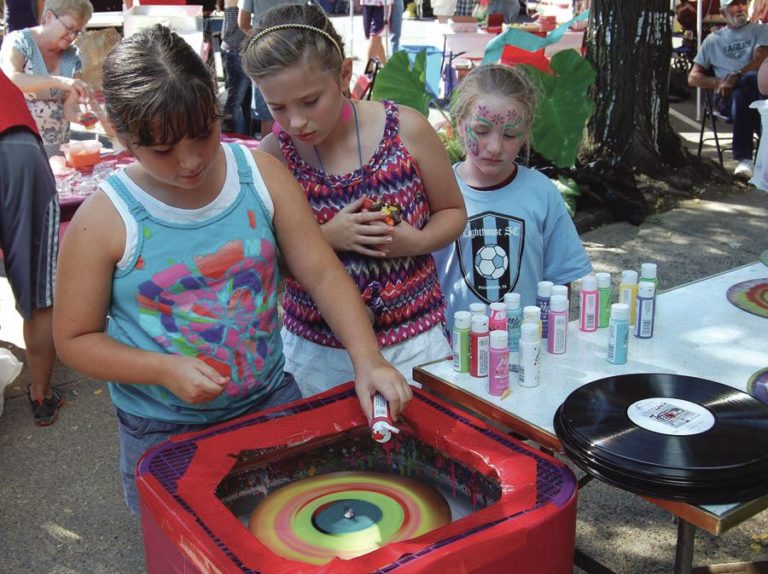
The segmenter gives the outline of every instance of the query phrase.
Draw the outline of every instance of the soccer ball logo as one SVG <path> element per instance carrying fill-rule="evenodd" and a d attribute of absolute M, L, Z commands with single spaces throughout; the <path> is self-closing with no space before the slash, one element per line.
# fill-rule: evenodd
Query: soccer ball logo
<path fill-rule="evenodd" d="M 501 278 L 508 268 L 508 257 L 505 251 L 499 245 L 494 244 L 490 245 L 484 245 L 476 254 L 474 263 L 476 271 L 484 278 L 495 280 Z"/>

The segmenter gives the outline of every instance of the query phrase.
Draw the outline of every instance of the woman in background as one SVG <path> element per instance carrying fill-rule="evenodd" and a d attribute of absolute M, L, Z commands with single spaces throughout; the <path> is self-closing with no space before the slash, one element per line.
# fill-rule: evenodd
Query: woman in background
<path fill-rule="evenodd" d="M 40 25 L 10 33 L 5 39 L 0 50 L 0 67 L 14 84 L 24 93 L 31 113 L 38 127 L 49 157 L 58 153 L 60 145 L 69 139 L 69 122 L 78 120 L 79 114 L 78 103 L 89 100 L 90 91 L 86 83 L 79 78 L 82 65 L 78 49 L 72 44 L 82 34 L 94 8 L 88 0 L 46 0 Z"/>

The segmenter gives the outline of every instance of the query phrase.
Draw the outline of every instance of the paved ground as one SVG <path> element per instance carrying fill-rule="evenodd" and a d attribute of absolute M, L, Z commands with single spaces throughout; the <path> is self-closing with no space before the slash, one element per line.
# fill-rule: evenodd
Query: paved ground
<path fill-rule="evenodd" d="M 105 386 L 58 365 L 53 382 L 67 397 L 58 423 L 46 429 L 34 427 L 23 390 L 27 380 L 27 369 L 6 391 L 5 413 L 0 419 L 0 572 L 17 573 L 81 574 L 138 573 L 144 570 L 143 547 L 138 523 L 129 517 L 122 501 L 117 470 L 117 443 L 114 416 Z M 671 287 L 756 260 L 767 247 L 768 193 L 736 187 L 732 196 L 717 200 L 688 200 L 669 212 L 652 217 L 638 227 L 622 223 L 606 225 L 582 235 L 596 270 L 620 271 L 625 268 L 638 268 L 641 262 L 657 261 L 662 288 Z M 676 528 L 673 516 L 636 496 L 594 482 L 580 492 L 577 531 L 577 546 L 618 572 L 633 574 L 667 573 L 672 571 Z M 768 511 L 717 537 L 701 532 L 696 537 L 695 564 L 768 560 L 768 548 L 753 543 L 753 537 L 768 535 Z M 0 277 L 0 340 L 1 345 L 12 349 L 23 360 L 18 322 L 5 278 Z M 408 28 L 423 34 L 428 22 L 406 22 Z"/>

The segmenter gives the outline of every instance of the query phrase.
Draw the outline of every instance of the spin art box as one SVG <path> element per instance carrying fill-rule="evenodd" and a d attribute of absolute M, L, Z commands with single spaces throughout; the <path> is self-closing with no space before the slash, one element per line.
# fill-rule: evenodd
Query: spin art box
<path fill-rule="evenodd" d="M 148 451 L 140 461 L 137 476 L 147 567 L 149 573 L 336 573 L 393 572 L 401 574 L 420 572 L 514 572 L 557 574 L 572 572 L 577 488 L 573 473 L 559 461 L 418 390 L 399 425 L 402 431 L 384 446 L 374 442 L 351 383 L 317 396 L 218 425 L 201 432 L 179 436 Z M 339 471 L 377 472 L 415 480 L 443 494 L 451 509 L 451 522 L 413 538 L 390 543 L 361 556 L 316 565 L 278 555 L 248 530 L 248 516 L 263 499 L 281 486 Z"/>

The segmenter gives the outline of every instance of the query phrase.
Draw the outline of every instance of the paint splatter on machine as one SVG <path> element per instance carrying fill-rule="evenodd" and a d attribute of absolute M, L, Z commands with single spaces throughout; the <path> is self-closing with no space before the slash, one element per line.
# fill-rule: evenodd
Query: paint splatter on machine
<path fill-rule="evenodd" d="M 383 447 L 373 440 L 351 383 L 311 398 L 235 420 L 198 433 L 182 435 L 147 452 L 139 464 L 138 481 L 148 573 L 332 573 L 395 572 L 399 574 L 446 571 L 479 572 L 515 571 L 554 574 L 571 572 L 575 533 L 576 485 L 572 473 L 562 463 L 417 390 L 403 420 L 397 422 L 402 431 Z M 318 556 L 310 545 L 343 546 L 335 555 Z M 345 550 L 362 539 L 372 546 L 362 554 Z M 386 532 L 401 532 L 388 538 Z"/>

